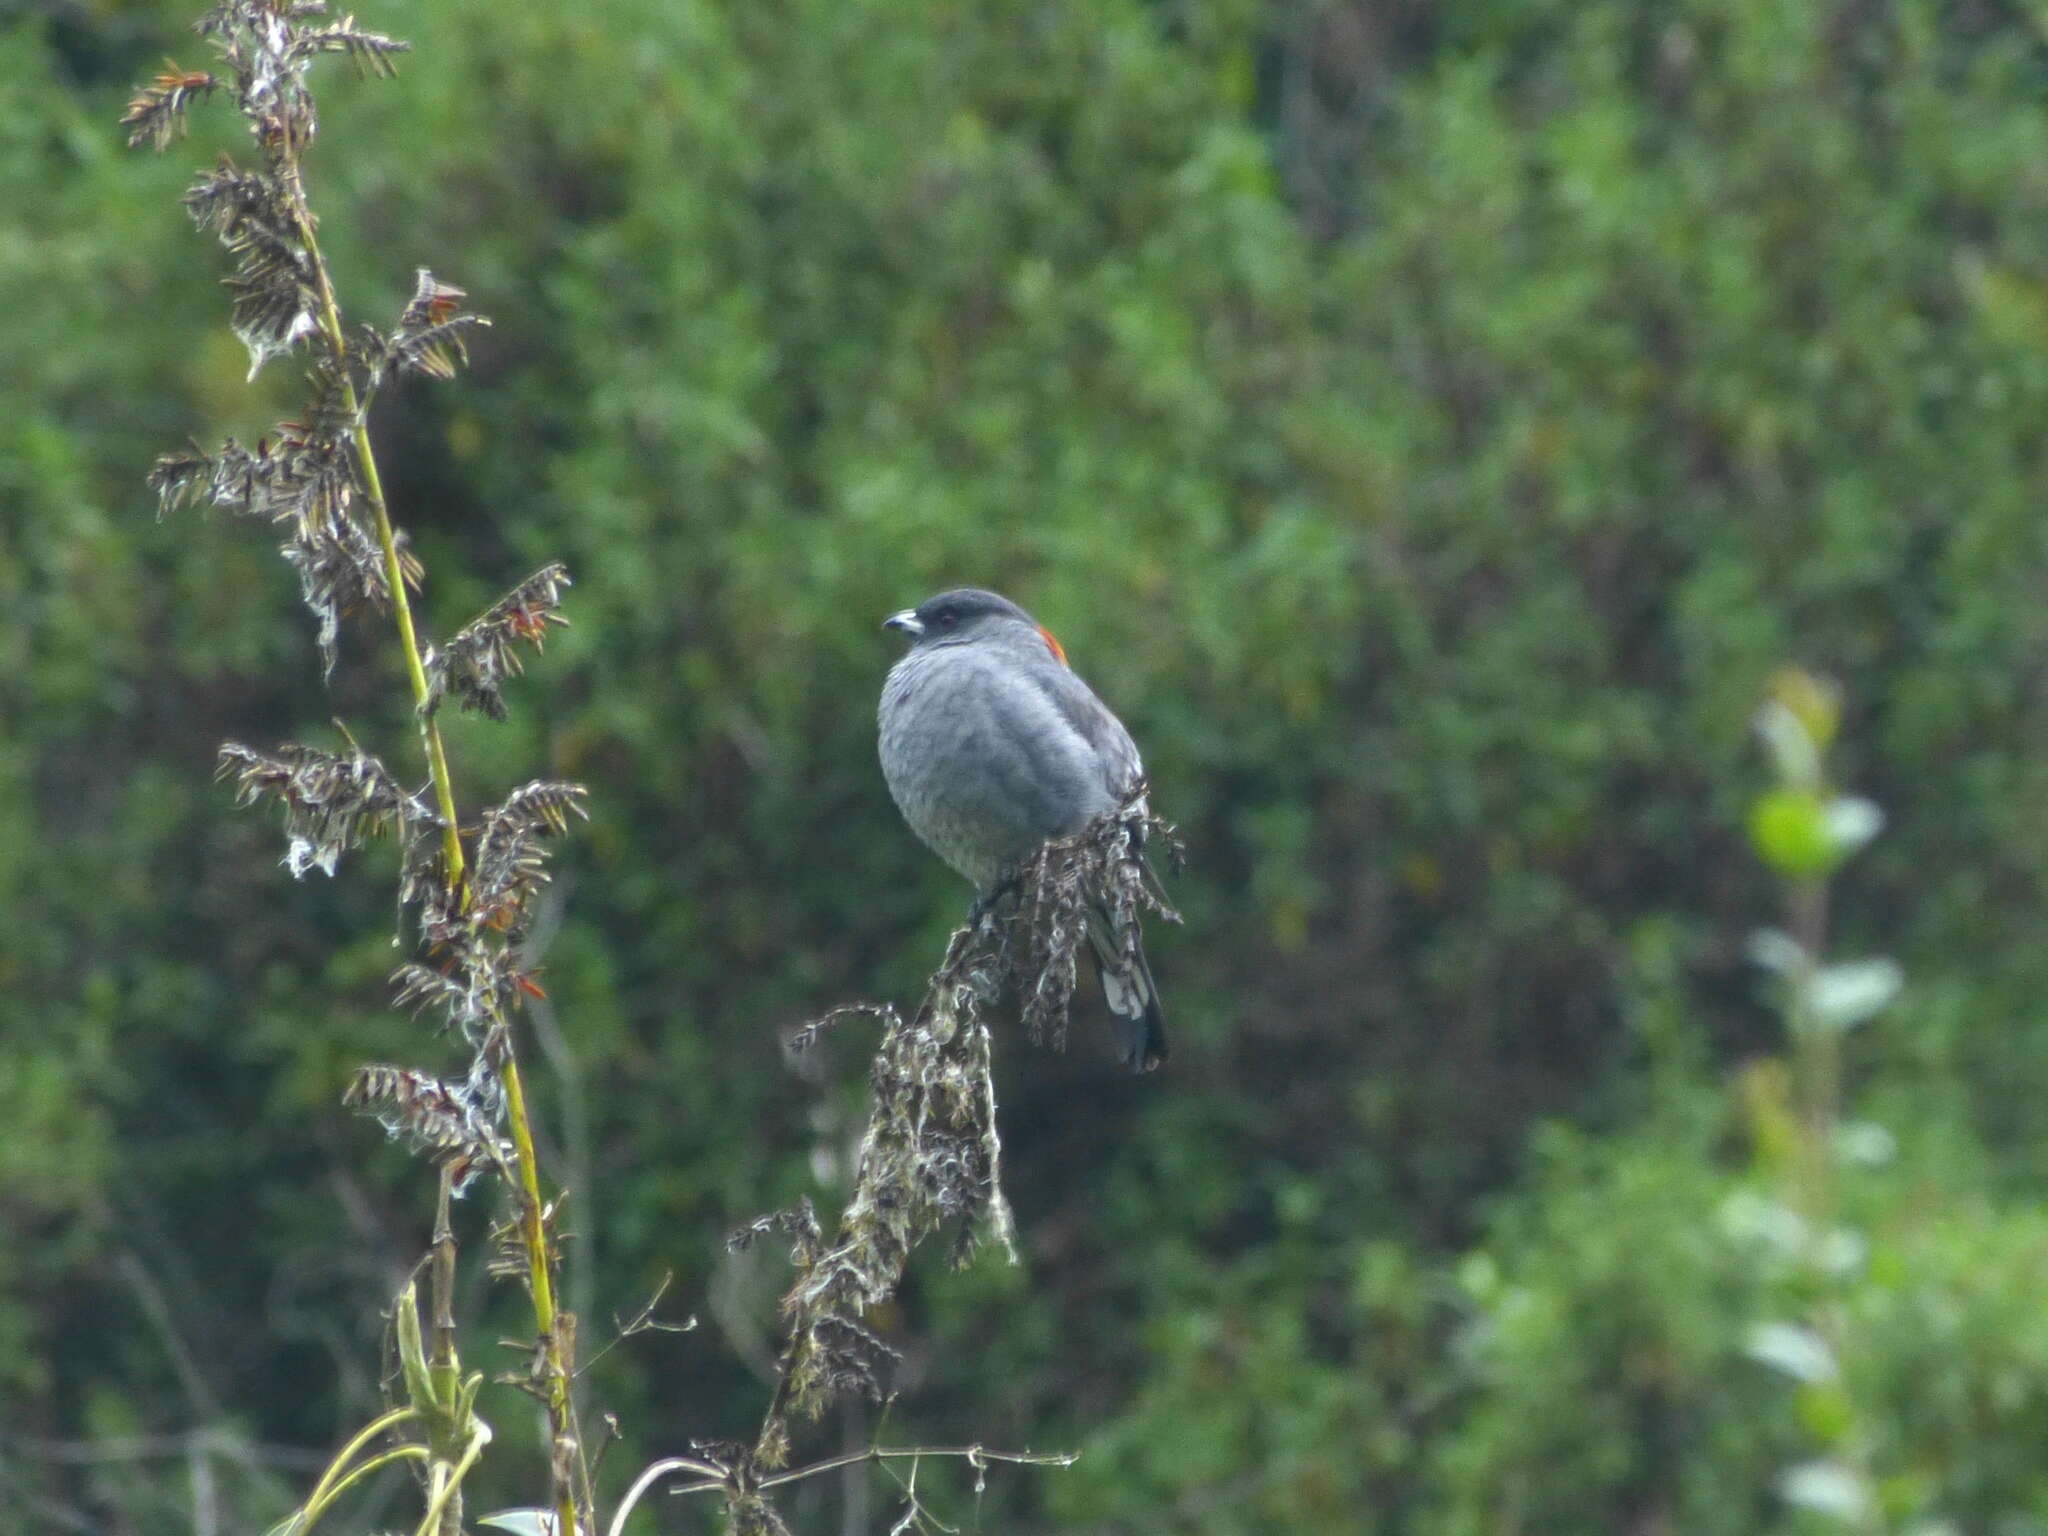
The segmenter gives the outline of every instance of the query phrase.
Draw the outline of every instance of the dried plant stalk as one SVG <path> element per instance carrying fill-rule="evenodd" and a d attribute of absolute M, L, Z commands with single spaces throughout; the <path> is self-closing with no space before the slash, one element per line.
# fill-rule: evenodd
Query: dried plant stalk
<path fill-rule="evenodd" d="M 466 1076 L 446 1077 L 406 1067 L 374 1066 L 357 1073 L 346 1098 L 438 1162 L 443 1174 L 435 1244 L 433 1380 L 413 1394 L 429 1430 L 430 1525 L 452 1533 L 461 1527 L 460 1483 L 489 1437 L 457 1393 L 451 1302 L 454 1246 L 445 1200 L 481 1170 L 499 1172 L 511 1192 L 537 1332 L 531 1380 L 549 1415 L 553 1513 L 560 1536 L 592 1531 L 596 1517 L 571 1390 L 574 1325 L 555 1302 L 553 1254 L 511 1024 L 520 996 L 538 990 L 514 952 L 532 896 L 546 881 L 544 842 L 583 812 L 581 787 L 536 780 L 484 814 L 469 849 L 435 709 L 445 692 L 502 719 L 504 679 L 519 672 L 516 641 L 539 643 L 569 578 L 560 565 L 544 567 L 437 653 L 421 637 L 410 600 L 423 575 L 392 519 L 368 425 L 368 405 L 386 381 L 404 374 L 451 378 L 482 318 L 461 311 L 462 291 L 422 268 L 394 329 L 346 331 L 305 191 L 302 160 L 318 129 L 307 73 L 317 58 L 343 55 L 364 75 L 389 75 L 403 43 L 326 14 L 321 0 L 219 0 L 196 27 L 218 57 L 212 73 L 169 67 L 134 96 L 123 118 L 132 143 L 164 148 L 179 135 L 193 101 L 228 93 L 253 134 L 255 164 L 225 159 L 199 177 L 184 201 L 197 226 L 218 237 L 230 255 L 231 326 L 251 355 L 251 377 L 282 353 L 308 354 L 308 396 L 299 413 L 256 443 L 165 454 L 149 477 L 164 512 L 193 503 L 267 520 L 284 532 L 283 552 L 316 619 L 324 668 L 332 674 L 344 621 L 366 608 L 390 614 L 405 667 L 429 782 L 414 793 L 367 752 L 325 753 L 293 744 L 268 754 L 230 743 L 221 757 L 243 800 L 275 799 L 284 807 L 291 872 L 333 871 L 342 852 L 392 830 L 401 842 L 400 913 L 413 912 L 430 960 L 401 966 L 394 979 L 400 1003 L 435 1007 L 471 1048 Z M 310 1520 L 333 1490 L 317 1489 L 299 1517 Z"/>

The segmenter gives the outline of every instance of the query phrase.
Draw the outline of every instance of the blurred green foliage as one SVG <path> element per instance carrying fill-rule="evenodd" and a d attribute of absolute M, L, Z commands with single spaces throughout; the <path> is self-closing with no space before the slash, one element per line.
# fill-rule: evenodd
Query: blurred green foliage
<path fill-rule="evenodd" d="M 1026 1265 L 947 1274 L 928 1256 L 887 1324 L 910 1349 L 888 1434 L 1082 1448 L 1081 1463 L 936 1497 L 985 1528 L 1111 1531 L 1803 1531 L 1772 1487 L 1807 1437 L 1795 1397 L 1743 1348 L 1767 1283 L 1723 1218 L 1756 1177 L 1743 1064 L 1784 1046 L 1742 942 L 1776 905 L 1743 831 L 1764 771 L 1747 727 L 1770 672 L 1799 659 L 1845 685 L 1836 767 L 1891 823 L 1839 892 L 1844 951 L 1894 954 L 1911 980 L 1899 1004 L 1846 1043 L 1849 1092 L 1900 1144 L 1847 1198 L 1870 1243 L 1850 1363 L 1898 1502 L 1969 1531 L 2048 1531 L 2048 1312 L 2042 1309 L 2048 740 L 2048 29 L 2037 6 L 1916 0 L 1222 4 L 632 0 L 518 8 L 440 0 L 362 20 L 415 42 L 396 83 L 329 81 L 311 194 L 354 317 L 390 316 L 428 263 L 496 319 L 465 379 L 381 407 L 387 484 L 431 572 L 424 609 L 442 634 L 545 558 L 569 562 L 573 624 L 515 689 L 513 722 L 453 727 L 458 779 L 477 802 L 543 770 L 592 787 L 546 974 L 561 1033 L 536 1074 L 553 1167 L 575 1185 L 572 1295 L 592 1344 L 670 1268 L 699 1333 L 634 1337 L 587 1378 L 626 1430 L 603 1472 L 757 1420 L 778 1267 L 718 1251 L 723 1231 L 804 1191 L 839 1192 L 861 1103 L 858 1041 L 791 1065 L 778 1034 L 832 1002 L 912 990 L 965 896 L 897 823 L 872 760 L 881 615 L 954 581 L 1001 586 L 1037 611 L 1145 746 L 1160 807 L 1188 832 L 1187 932 L 1154 941 L 1179 1047 L 1165 1075 L 1126 1081 L 1087 1031 L 1058 1059 L 1010 1042 L 1004 1128 Z M 0 1491 L 35 1529 L 190 1530 L 186 1463 L 119 1460 L 120 1439 L 213 1426 L 274 1447 L 325 1448 L 374 1401 L 382 1307 L 426 1238 L 429 1181 L 335 1102 L 350 1067 L 438 1049 L 386 1003 L 389 851 L 328 882 L 290 883 L 271 827 L 208 782 L 217 742 L 320 735 L 331 716 L 398 756 L 411 739 L 388 647 L 360 630 L 323 691 L 309 627 L 260 529 L 152 513 L 140 477 L 158 450 L 266 427 L 290 386 L 258 379 L 225 328 L 218 252 L 188 229 L 177 195 L 233 130 L 217 113 L 160 162 L 119 147 L 119 103 L 167 50 L 196 63 L 185 0 L 88 0 L 0 26 L 0 872 Z M 519 1502 L 539 1473 L 504 1393 L 486 1487 Z M 223 1466 L 245 1524 L 282 1513 L 292 1477 Z M 793 1511 L 810 1529 L 837 1517 L 838 1484 Z"/>

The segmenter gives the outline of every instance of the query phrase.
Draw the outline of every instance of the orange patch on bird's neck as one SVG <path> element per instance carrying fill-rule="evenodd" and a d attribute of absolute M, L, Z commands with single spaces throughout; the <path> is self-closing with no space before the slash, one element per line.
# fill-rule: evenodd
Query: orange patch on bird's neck
<path fill-rule="evenodd" d="M 1063 647 L 1053 634 L 1043 626 L 1038 626 L 1038 632 L 1055 658 L 1064 666 L 1068 665 L 1067 657 Z"/>

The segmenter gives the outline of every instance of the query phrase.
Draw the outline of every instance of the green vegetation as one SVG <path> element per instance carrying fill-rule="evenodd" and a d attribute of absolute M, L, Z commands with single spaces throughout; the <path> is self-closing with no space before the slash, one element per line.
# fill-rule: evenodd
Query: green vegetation
<path fill-rule="evenodd" d="M 951 1271 L 922 1251 L 882 1328 L 905 1352 L 887 1439 L 1080 1449 L 1071 1470 L 924 1468 L 929 1507 L 992 1531 L 1736 1532 L 2048 1530 L 2048 1029 L 2048 691 L 2048 33 L 2036 8 L 1907 0 L 1264 5 L 620 1 L 514 7 L 439 0 L 364 20 L 415 43 L 396 81 L 334 82 L 307 176 L 349 314 L 395 315 L 427 263 L 495 319 L 459 382 L 386 400 L 375 423 L 386 490 L 430 572 L 423 621 L 444 635 L 548 558 L 571 568 L 570 619 L 506 721 L 444 719 L 460 782 L 482 804 L 540 772 L 586 783 L 592 820 L 561 856 L 529 1082 L 546 1166 L 573 1190 L 564 1285 L 590 1357 L 670 1269 L 693 1334 L 639 1333 L 595 1362 L 583 1391 L 622 1425 L 598 1482 L 761 1417 L 785 1267 L 720 1242 L 763 1210 L 847 1193 L 868 1041 L 845 1033 L 792 1062 L 778 1040 L 824 1005 L 917 993 L 967 895 L 900 827 L 872 759 L 882 615 L 956 579 L 1001 586 L 1036 610 L 1138 737 L 1192 862 L 1172 891 L 1189 924 L 1152 940 L 1177 1050 L 1157 1079 L 1119 1076 L 1084 1018 L 1065 1057 L 997 1032 L 1004 1157 L 1024 1262 Z M 221 740 L 285 740 L 338 715 L 398 744 L 413 730 L 397 660 L 346 624 L 330 692 L 294 583 L 259 530 L 188 509 L 156 522 L 142 475 L 165 447 L 265 431 L 302 391 L 289 362 L 257 378 L 221 319 L 221 254 L 177 206 L 191 168 L 238 139 L 223 113 L 162 161 L 125 151 L 114 119 L 165 52 L 197 64 L 185 0 L 97 1 L 0 22 L 0 947 L 0 1497 L 29 1530 L 189 1531 L 209 1498 L 226 1530 L 278 1519 L 378 1404 L 380 1317 L 430 1235 L 431 1181 L 337 1100 L 359 1062 L 420 1058 L 422 1027 L 388 1006 L 389 884 L 288 878 L 274 828 L 210 781 Z M 1750 939 L 1826 871 L 1829 960 L 1894 959 L 1898 999 L 1834 1043 L 1827 1212 L 1861 1249 L 1833 1268 L 1770 1244 L 1774 1209 L 1810 1210 L 1812 1064 Z M 1824 781 L 1883 807 L 1885 832 L 1839 869 L 1815 844 L 1751 721 L 1787 663 L 1840 684 Z M 523 1398 L 484 1388 L 499 1437 L 467 1493 L 472 1517 L 547 1486 Z M 797 1529 L 888 1528 L 891 1478 L 867 1469 L 790 1502 Z M 476 1282 L 464 1365 L 509 1371 L 524 1298 Z M 1788 1470 L 1846 1465 L 1860 1502 L 1786 1499 Z M 846 1409 L 805 1450 L 864 1442 L 876 1415 Z"/>

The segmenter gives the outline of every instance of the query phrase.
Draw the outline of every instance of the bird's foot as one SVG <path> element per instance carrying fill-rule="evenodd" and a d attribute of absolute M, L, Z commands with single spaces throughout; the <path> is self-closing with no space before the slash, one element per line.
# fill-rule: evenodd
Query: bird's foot
<path fill-rule="evenodd" d="M 995 916 L 1005 901 L 1021 894 L 1022 878 L 1020 871 L 1012 871 L 1005 874 L 986 892 L 976 898 L 968 913 L 968 924 L 971 929 L 979 930 L 985 922 Z"/>

